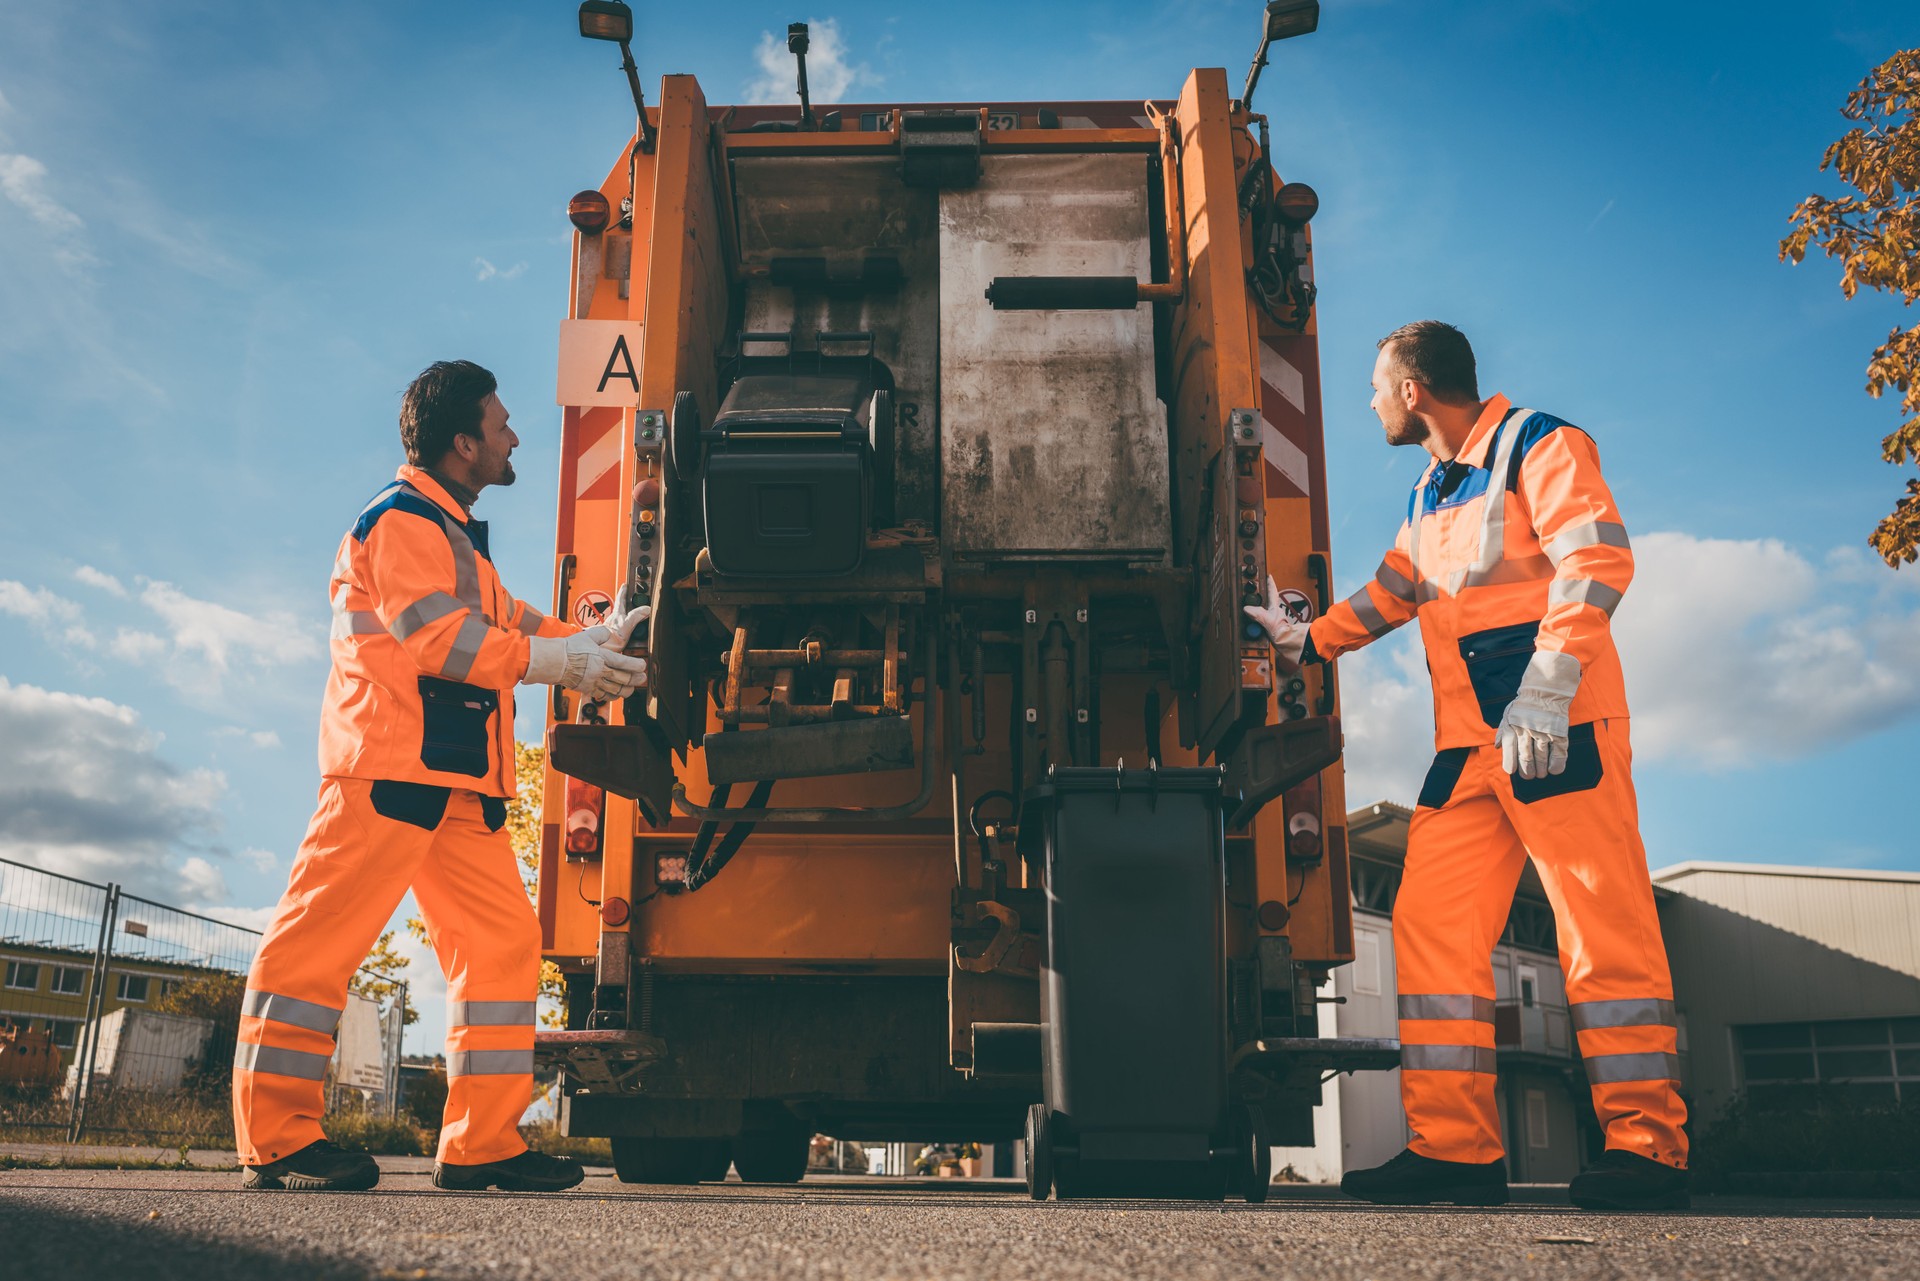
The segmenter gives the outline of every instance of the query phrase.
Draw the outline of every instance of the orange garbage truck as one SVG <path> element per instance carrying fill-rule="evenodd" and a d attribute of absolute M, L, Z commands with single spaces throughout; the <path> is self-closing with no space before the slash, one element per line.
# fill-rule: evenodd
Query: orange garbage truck
<path fill-rule="evenodd" d="M 666 76 L 651 106 L 626 55 L 638 122 L 600 183 L 574 197 L 571 309 L 560 325 L 558 400 L 562 407 L 555 610 L 588 623 L 615 605 L 652 607 L 632 646 L 650 661 L 645 688 L 608 706 L 556 689 L 550 701 L 538 903 L 546 956 L 566 974 L 565 1028 L 540 1033 L 540 1061 L 559 1072 L 565 1131 L 610 1138 L 620 1178 L 631 1182 L 798 1181 L 814 1134 L 861 1141 L 1020 1141 L 1032 1194 L 1265 1195 L 1269 1144 L 1311 1143 L 1311 1111 L 1329 1071 L 1392 1065 L 1393 1043 L 1320 1038 L 1315 993 L 1353 948 L 1334 667 L 1284 676 L 1244 612 L 1272 574 L 1302 618 L 1331 601 L 1310 224 L 1318 197 L 1277 175 L 1266 123 L 1218 70 L 1194 70 L 1174 99 L 1125 102 L 873 103 L 817 110 L 805 94 L 806 27 L 794 25 L 798 106 L 714 106 L 691 75 Z M 581 31 L 628 46 L 632 20 L 614 0 L 587 0 Z"/>

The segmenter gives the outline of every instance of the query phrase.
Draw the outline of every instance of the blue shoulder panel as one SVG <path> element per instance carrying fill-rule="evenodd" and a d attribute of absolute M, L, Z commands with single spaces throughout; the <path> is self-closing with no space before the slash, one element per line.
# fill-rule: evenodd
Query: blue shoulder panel
<path fill-rule="evenodd" d="M 426 518 L 438 524 L 443 516 L 439 507 L 402 484 L 397 482 L 375 498 L 361 514 L 352 529 L 352 535 L 358 541 L 364 543 L 374 526 L 388 512 L 398 510 Z"/>
<path fill-rule="evenodd" d="M 1524 422 L 1517 425 L 1521 433 L 1514 446 L 1509 470 L 1505 483 L 1509 490 L 1516 490 L 1521 467 L 1526 456 L 1535 445 L 1555 431 L 1564 428 L 1585 433 L 1583 429 L 1555 416 L 1541 412 L 1536 412 L 1529 415 Z"/>

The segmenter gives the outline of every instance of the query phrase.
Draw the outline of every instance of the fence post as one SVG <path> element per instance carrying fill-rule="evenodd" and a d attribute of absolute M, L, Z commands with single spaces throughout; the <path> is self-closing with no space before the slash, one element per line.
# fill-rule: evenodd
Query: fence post
<path fill-rule="evenodd" d="M 118 914 L 120 889 L 117 883 L 108 883 L 102 911 L 101 928 L 95 954 L 92 981 L 83 1033 L 83 1044 L 75 1051 L 76 1087 L 70 1118 L 68 1142 L 79 1143 L 84 1135 L 88 1105 L 93 1093 L 93 1075 L 99 1040 L 98 1026 L 104 1007 L 104 990 L 110 970 L 113 942 L 113 928 Z"/>

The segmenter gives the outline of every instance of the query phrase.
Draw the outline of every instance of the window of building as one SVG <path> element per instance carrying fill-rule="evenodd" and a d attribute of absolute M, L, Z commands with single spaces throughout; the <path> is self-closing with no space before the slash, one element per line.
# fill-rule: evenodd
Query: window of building
<path fill-rule="evenodd" d="M 1528 1089 L 1525 1093 L 1526 1125 L 1529 1147 L 1537 1149 L 1545 1149 L 1551 1147 L 1547 1093 L 1540 1089 Z"/>
<path fill-rule="evenodd" d="M 1352 968 L 1353 992 L 1358 995 L 1380 995 L 1382 991 L 1380 955 L 1380 937 L 1377 931 L 1357 928 L 1354 932 L 1355 959 Z"/>
<path fill-rule="evenodd" d="M 87 971 L 78 967 L 59 967 L 54 970 L 51 990 L 56 993 L 73 995 L 84 994 Z"/>
<path fill-rule="evenodd" d="M 1521 965 L 1516 968 L 1516 973 L 1520 1004 L 1525 1008 L 1535 1008 L 1538 1004 L 1539 975 L 1536 967 L 1529 965 Z"/>
<path fill-rule="evenodd" d="M 1400 867 L 1357 857 L 1350 862 L 1350 875 L 1355 909 L 1391 916 L 1401 877 Z"/>
<path fill-rule="evenodd" d="M 5 965 L 4 984 L 7 989 L 36 991 L 39 985 L 40 966 L 34 963 L 10 961 Z"/>
<path fill-rule="evenodd" d="M 121 974 L 116 976 L 116 997 L 123 1002 L 143 1003 L 147 1001 L 151 980 L 146 975 Z"/>
<path fill-rule="evenodd" d="M 1525 898 L 1515 897 L 1502 937 L 1502 942 L 1517 948 L 1557 955 L 1557 935 L 1551 908 L 1547 903 Z"/>
<path fill-rule="evenodd" d="M 77 1046 L 80 1024 L 79 1020 L 53 1019 L 49 1021 L 52 1033 L 53 1044 L 60 1049 L 72 1050 Z"/>
<path fill-rule="evenodd" d="M 1905 1099 L 1920 1099 L 1920 1019 L 1902 1018 L 1753 1025 L 1736 1028 L 1742 1072 L 1748 1099 L 1761 1106 L 1799 1107 L 1813 1101 L 1815 1091 L 1866 1106 L 1891 1106 Z"/>

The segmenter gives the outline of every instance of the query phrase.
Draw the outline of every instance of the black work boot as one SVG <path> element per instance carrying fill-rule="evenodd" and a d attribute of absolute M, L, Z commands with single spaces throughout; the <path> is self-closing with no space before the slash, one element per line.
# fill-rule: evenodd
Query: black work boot
<path fill-rule="evenodd" d="M 1407 1149 L 1379 1167 L 1346 1173 L 1340 1186 L 1347 1195 L 1377 1204 L 1398 1205 L 1426 1205 L 1444 1203 L 1466 1206 L 1494 1206 L 1508 1203 L 1508 1189 L 1503 1159 L 1484 1164 L 1444 1161 L 1426 1157 Z"/>
<path fill-rule="evenodd" d="M 1684 1210 L 1691 1208 L 1689 1172 L 1622 1149 L 1606 1149 L 1591 1168 L 1575 1177 L 1569 1187 L 1569 1196 L 1574 1205 L 1587 1210 L 1630 1211 Z"/>
<path fill-rule="evenodd" d="M 584 1177 L 584 1170 L 580 1163 L 570 1158 L 550 1156 L 529 1149 L 514 1157 L 499 1161 L 469 1165 L 441 1162 L 436 1164 L 433 1181 L 437 1187 L 453 1190 L 481 1190 L 492 1187 L 508 1191 L 557 1191 L 576 1186 Z"/>
<path fill-rule="evenodd" d="M 374 1188 L 381 1172 L 373 1158 L 364 1153 L 345 1151 L 323 1138 L 288 1156 L 265 1165 L 244 1167 L 243 1188 L 250 1190 L 362 1191 Z"/>

